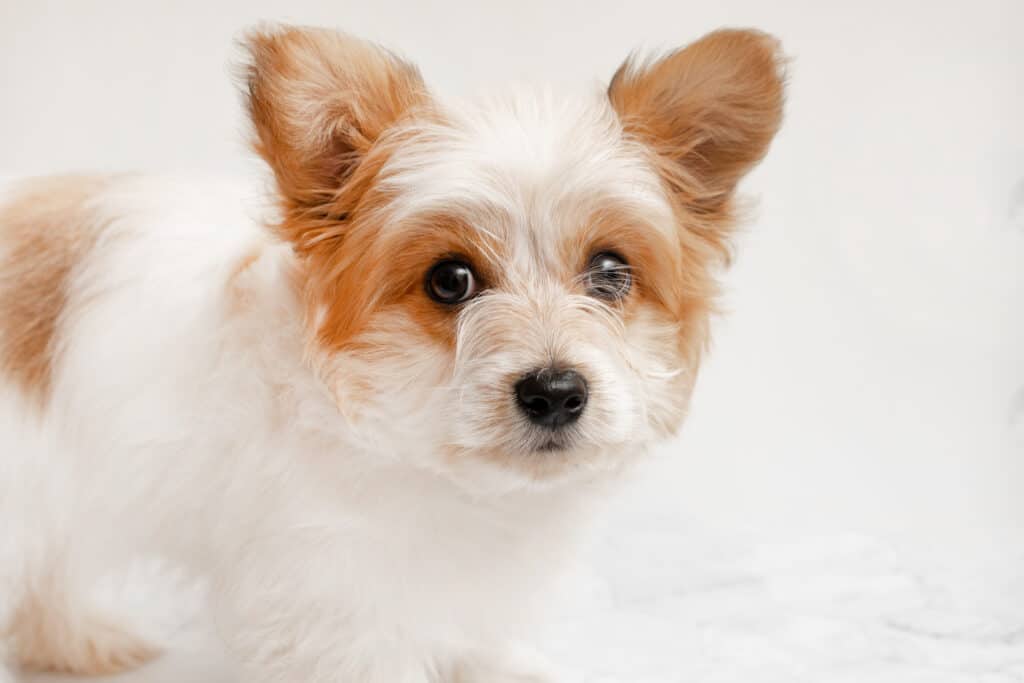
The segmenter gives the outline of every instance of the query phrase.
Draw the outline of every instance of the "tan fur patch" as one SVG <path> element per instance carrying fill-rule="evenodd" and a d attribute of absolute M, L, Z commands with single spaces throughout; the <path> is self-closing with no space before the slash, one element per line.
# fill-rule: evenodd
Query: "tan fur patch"
<path fill-rule="evenodd" d="M 249 309 L 252 305 L 252 299 L 253 295 L 246 283 L 246 276 L 248 272 L 259 260 L 263 252 L 263 247 L 254 247 L 244 254 L 233 267 L 229 275 L 227 288 L 229 311 L 236 313 Z"/>
<path fill-rule="evenodd" d="M 707 342 L 708 316 L 714 309 L 717 287 L 713 270 L 718 263 L 729 260 L 731 230 L 735 221 L 734 193 L 739 180 L 763 158 L 782 121 L 785 82 L 784 63 L 778 41 L 760 31 L 727 29 L 713 32 L 686 47 L 647 64 L 628 59 L 615 74 L 607 92 L 627 135 L 643 145 L 674 202 L 673 209 L 680 227 L 681 267 L 674 275 L 656 267 L 663 285 L 675 284 L 675 304 L 667 307 L 680 323 L 680 351 L 694 368 Z"/>
<path fill-rule="evenodd" d="M 716 259 L 713 250 L 683 231 L 678 239 L 646 225 L 632 214 L 612 204 L 593 214 L 584 216 L 584 220 L 561 245 L 562 261 L 571 266 L 567 277 L 572 277 L 584 271 L 590 258 L 597 253 L 610 250 L 624 258 L 631 268 L 632 287 L 624 299 L 612 305 L 620 308 L 624 319 L 628 323 L 643 309 L 655 310 L 660 317 L 676 322 L 679 329 L 679 352 L 690 367 L 696 367 L 707 341 L 707 317 L 713 310 L 717 289 L 712 264 Z"/>
<path fill-rule="evenodd" d="M 16 612 L 4 635 L 13 640 L 15 660 L 21 668 L 27 671 L 51 672 L 78 675 L 109 675 L 136 668 L 158 655 L 159 649 L 111 620 L 79 605 L 64 590 L 64 582 L 53 577 L 38 578 L 34 589 Z"/>
<path fill-rule="evenodd" d="M 66 176 L 31 181 L 15 192 L 12 199 L 0 208 L 0 370 L 14 380 L 28 396 L 44 405 L 51 388 L 56 339 L 61 318 L 67 303 L 70 283 L 76 267 L 89 253 L 103 228 L 88 207 L 88 200 L 106 185 L 106 180 L 92 177 Z"/>
<path fill-rule="evenodd" d="M 445 258 L 465 259 L 473 268 L 481 288 L 495 285 L 500 277 L 497 267 L 506 249 L 454 215 L 435 214 L 421 217 L 415 222 L 387 235 L 381 226 L 371 222 L 357 223 L 342 241 L 343 248 L 336 248 L 322 255 L 310 284 L 321 290 L 311 298 L 324 306 L 325 315 L 318 330 L 318 339 L 324 348 L 338 350 L 348 345 L 361 332 L 374 313 L 398 306 L 432 339 L 449 348 L 455 345 L 455 308 L 432 301 L 425 291 L 425 277 L 432 265 Z"/>
<path fill-rule="evenodd" d="M 248 106 L 255 132 L 254 147 L 274 172 L 280 194 L 282 219 L 276 227 L 278 234 L 292 244 L 298 256 L 308 320 L 317 320 L 316 339 L 326 348 L 337 351 L 360 330 L 372 311 L 393 303 L 411 288 L 411 256 L 404 247 L 376 239 L 379 228 L 372 215 L 389 198 L 373 192 L 382 168 L 405 134 L 400 123 L 415 116 L 433 115 L 429 94 L 416 68 L 380 47 L 335 31 L 306 28 L 285 28 L 251 33 L 244 42 L 251 57 L 245 73 Z M 433 312 L 416 299 L 410 306 L 434 336 L 449 336 Z"/>

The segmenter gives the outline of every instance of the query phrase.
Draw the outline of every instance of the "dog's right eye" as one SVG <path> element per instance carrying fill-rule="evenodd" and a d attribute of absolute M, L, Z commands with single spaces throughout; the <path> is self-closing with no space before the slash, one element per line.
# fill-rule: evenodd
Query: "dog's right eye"
<path fill-rule="evenodd" d="M 630 267 L 622 257 L 612 252 L 601 252 L 596 254 L 591 258 L 586 277 L 588 293 L 595 297 L 611 301 L 622 299 L 629 291 L 632 284 L 632 276 Z"/>
<path fill-rule="evenodd" d="M 427 274 L 426 283 L 426 289 L 429 296 L 437 302 L 449 305 L 457 304 L 467 300 L 477 293 L 477 283 L 471 267 L 467 263 L 457 260 L 443 260 L 434 265 Z"/>

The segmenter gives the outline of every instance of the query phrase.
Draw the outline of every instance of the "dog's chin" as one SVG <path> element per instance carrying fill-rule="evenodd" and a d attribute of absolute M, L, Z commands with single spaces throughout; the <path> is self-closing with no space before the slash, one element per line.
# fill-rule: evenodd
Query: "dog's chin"
<path fill-rule="evenodd" d="M 541 491 L 586 485 L 587 482 L 601 480 L 622 471 L 643 448 L 628 448 L 623 444 L 600 444 L 585 439 L 582 435 L 565 432 L 538 432 L 525 435 L 514 441 L 494 444 L 453 445 L 443 449 L 441 473 L 464 490 L 475 496 L 503 495 L 518 492 Z"/>

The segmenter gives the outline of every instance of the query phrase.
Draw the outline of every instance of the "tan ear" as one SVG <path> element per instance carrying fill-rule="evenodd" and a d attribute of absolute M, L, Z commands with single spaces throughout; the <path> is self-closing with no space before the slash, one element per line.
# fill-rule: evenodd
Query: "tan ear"
<path fill-rule="evenodd" d="M 376 45 L 331 30 L 288 27 L 251 32 L 243 41 L 251 57 L 245 69 L 248 109 L 257 134 L 253 145 L 274 172 L 286 209 L 313 214 L 330 203 L 343 183 L 379 137 L 413 107 L 428 100 L 426 89 L 417 69 Z"/>
<path fill-rule="evenodd" d="M 749 30 L 719 30 L 652 63 L 636 63 L 630 58 L 617 70 L 607 93 L 627 132 L 649 145 L 656 154 L 662 174 L 690 209 L 711 219 L 728 217 L 730 199 L 738 181 L 763 157 L 782 120 L 784 78 L 778 41 L 766 34 Z"/>

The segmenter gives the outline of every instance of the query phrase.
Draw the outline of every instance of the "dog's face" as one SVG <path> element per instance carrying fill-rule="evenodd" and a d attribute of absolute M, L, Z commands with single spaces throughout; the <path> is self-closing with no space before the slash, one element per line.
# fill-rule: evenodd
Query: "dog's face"
<path fill-rule="evenodd" d="M 295 245 L 317 366 L 353 430 L 381 457 L 413 458 L 479 489 L 562 481 L 571 475 L 616 467 L 680 425 L 694 381 L 714 295 L 713 269 L 726 253 L 734 185 L 763 155 L 780 121 L 782 89 L 776 42 L 759 33 L 722 31 L 651 64 L 622 66 L 607 91 L 572 101 L 548 95 L 522 95 L 472 104 L 444 105 L 430 96 L 414 68 L 376 47 L 330 31 L 291 29 L 251 37 L 248 89 L 258 148 L 275 172 L 284 211 L 279 233 Z"/>

